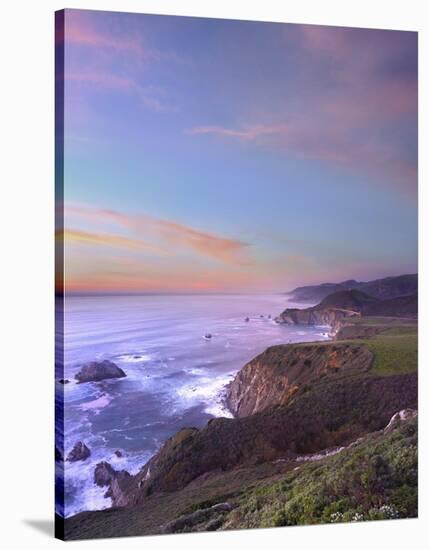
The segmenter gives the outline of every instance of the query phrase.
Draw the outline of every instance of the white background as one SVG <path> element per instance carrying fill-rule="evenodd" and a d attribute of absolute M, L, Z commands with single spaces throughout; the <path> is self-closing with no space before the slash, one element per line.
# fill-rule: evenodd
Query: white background
<path fill-rule="evenodd" d="M 0 458 L 0 540 L 4 548 L 23 548 L 42 549 L 64 544 L 52 538 L 51 519 L 53 515 L 53 359 L 54 355 L 53 290 L 54 277 L 53 252 L 54 183 L 53 178 L 54 81 L 53 76 L 54 10 L 70 7 L 202 16 L 403 29 L 419 31 L 420 99 L 420 365 L 420 519 L 345 525 L 289 528 L 209 534 L 198 534 L 80 542 L 79 548 L 156 548 L 208 549 L 242 544 L 252 548 L 269 547 L 360 548 L 420 548 L 427 543 L 424 536 L 429 520 L 428 494 L 427 407 L 429 358 L 428 353 L 428 315 L 424 309 L 428 303 L 427 277 L 429 220 L 427 182 L 428 170 L 427 155 L 429 146 L 427 134 L 429 92 L 428 87 L 429 18 L 423 1 L 367 0 L 308 0 L 251 2 L 247 0 L 85 0 L 77 1 L 35 0 L 29 1 L 7 0 L 2 3 L 0 15 L 0 129 L 1 133 L 0 180 L 0 277 L 0 403 L 1 407 Z"/>

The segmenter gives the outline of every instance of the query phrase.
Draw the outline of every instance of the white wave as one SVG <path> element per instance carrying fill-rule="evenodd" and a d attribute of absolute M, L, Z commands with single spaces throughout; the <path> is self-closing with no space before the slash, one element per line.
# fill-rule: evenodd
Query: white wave
<path fill-rule="evenodd" d="M 187 370 L 188 373 L 197 376 L 199 376 L 205 373 L 204 369 L 200 368 L 192 368 Z"/>
<path fill-rule="evenodd" d="M 114 469 L 119 470 L 125 470 L 133 475 L 137 474 L 146 463 L 150 459 L 152 455 L 148 452 L 135 454 L 128 454 L 124 451 L 122 456 L 119 457 L 113 452 L 111 456 L 107 459 Z"/>
<path fill-rule="evenodd" d="M 112 503 L 110 498 L 105 498 L 106 488 L 98 487 L 94 482 L 94 470 L 97 463 L 104 459 L 103 452 L 92 452 L 90 458 L 84 461 L 78 461 L 73 463 L 65 462 L 65 488 L 66 492 L 65 515 L 67 517 L 71 516 L 83 510 L 91 511 L 105 509 L 111 507 Z M 71 504 L 66 493 L 73 493 L 73 499 Z"/>
<path fill-rule="evenodd" d="M 205 412 L 216 417 L 232 417 L 231 413 L 227 410 L 223 403 L 225 387 L 228 383 L 233 375 L 229 373 L 230 374 L 218 376 L 213 378 L 209 377 L 200 377 L 197 382 L 180 387 L 176 391 L 177 396 L 186 408 L 203 403 Z"/>
<path fill-rule="evenodd" d="M 116 359 L 122 362 L 127 363 L 135 363 L 148 362 L 152 360 L 153 358 L 152 356 L 148 354 L 139 353 L 135 353 L 133 354 L 125 354 L 117 356 Z"/>
<path fill-rule="evenodd" d="M 97 414 L 101 409 L 107 406 L 111 402 L 113 398 L 107 394 L 103 394 L 98 398 L 89 402 L 81 404 L 78 408 L 83 411 L 93 411 Z"/>

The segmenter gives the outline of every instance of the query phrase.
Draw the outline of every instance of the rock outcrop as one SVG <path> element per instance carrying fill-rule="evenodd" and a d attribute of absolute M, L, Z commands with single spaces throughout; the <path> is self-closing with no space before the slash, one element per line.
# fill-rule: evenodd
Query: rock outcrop
<path fill-rule="evenodd" d="M 107 379 L 127 377 L 126 376 L 125 372 L 114 363 L 108 360 L 106 360 L 99 362 L 91 362 L 83 366 L 79 372 L 75 375 L 75 379 L 80 383 L 95 381 L 96 382 Z"/>
<path fill-rule="evenodd" d="M 270 347 L 242 368 L 228 387 L 226 397 L 227 406 L 235 416 L 247 416 L 275 406 L 288 404 L 296 393 L 323 378 L 333 378 L 337 381 L 340 376 L 365 372 L 370 368 L 373 357 L 370 351 L 364 346 L 342 343 L 335 344 L 329 343 L 311 343 L 282 345 Z"/>
<path fill-rule="evenodd" d="M 302 309 L 290 308 L 281 313 L 275 320 L 279 323 L 291 324 L 320 325 L 326 325 L 335 330 L 344 319 L 360 316 L 363 308 L 368 304 L 378 300 L 356 290 L 349 290 L 347 291 L 341 291 L 331 294 L 323 299 L 318 305 L 308 308 Z"/>
<path fill-rule="evenodd" d="M 277 323 L 312 325 L 329 325 L 335 333 L 345 320 L 362 316 L 377 316 L 396 317 L 417 318 L 417 295 L 396 297 L 392 299 L 381 300 L 368 295 L 361 291 L 355 289 L 336 292 L 325 297 L 318 305 L 303 309 L 289 308 L 284 311 L 275 319 Z"/>
<path fill-rule="evenodd" d="M 132 504 L 132 498 L 133 492 L 137 487 L 136 481 L 134 479 L 127 471 L 117 471 L 107 462 L 101 462 L 96 465 L 94 473 L 94 481 L 97 486 L 102 487 L 109 487 L 105 495 L 106 496 L 111 498 L 114 507 L 123 507 Z"/>
<path fill-rule="evenodd" d="M 416 517 L 418 512 L 417 485 L 417 418 L 401 421 L 389 434 L 380 429 L 355 440 L 340 451 L 320 453 L 319 457 L 297 455 L 295 463 L 279 460 L 254 467 L 223 471 L 200 477 L 182 489 L 174 492 L 153 493 L 137 506 L 80 513 L 64 521 L 67 539 L 81 539 L 178 533 L 201 531 L 268 527 L 337 521 L 366 520 Z M 338 513 L 338 502 L 341 507 Z"/>
<path fill-rule="evenodd" d="M 383 429 L 398 409 L 417 408 L 417 373 L 380 377 L 367 374 L 352 373 L 347 377 L 341 377 L 337 380 L 329 376 L 312 385 L 312 389 L 300 391 L 288 405 L 274 407 L 249 416 L 231 419 L 223 418 L 212 419 L 203 429 L 189 428 L 180 431 L 166 442 L 151 460 L 134 477 L 123 473 L 120 478 L 110 465 L 103 465 L 102 476 L 97 469 L 97 483 L 109 486 L 107 496 L 111 496 L 115 506 L 139 505 L 152 495 L 180 490 L 201 476 L 205 476 L 211 473 L 231 471 L 237 468 L 253 468 L 265 463 L 281 459 L 291 461 L 298 455 L 315 453 L 328 448 L 346 445 L 369 432 Z"/>
<path fill-rule="evenodd" d="M 356 311 L 330 307 L 322 309 L 311 308 L 303 309 L 287 309 L 274 319 L 278 324 L 299 325 L 312 325 L 329 326 L 333 331 L 343 319 L 360 316 L 360 312 Z"/>
<path fill-rule="evenodd" d="M 384 433 L 388 433 L 392 431 L 397 428 L 400 423 L 417 417 L 417 410 L 413 409 L 404 409 L 394 414 L 388 424 L 384 429 Z"/>
<path fill-rule="evenodd" d="M 67 461 L 71 462 L 82 461 L 86 460 L 91 454 L 90 449 L 82 441 L 78 441 L 70 452 L 67 457 Z"/>

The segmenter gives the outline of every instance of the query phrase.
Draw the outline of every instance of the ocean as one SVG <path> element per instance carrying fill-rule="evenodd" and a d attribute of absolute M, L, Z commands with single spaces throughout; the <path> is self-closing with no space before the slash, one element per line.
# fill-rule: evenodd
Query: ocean
<path fill-rule="evenodd" d="M 102 509 L 111 506 L 110 498 L 104 498 L 105 489 L 97 487 L 93 481 L 94 465 L 103 460 L 110 462 L 114 468 L 136 473 L 169 436 L 186 426 L 203 427 L 211 417 L 231 416 L 222 401 L 225 386 L 246 363 L 270 345 L 292 342 L 322 340 L 327 339 L 326 327 L 296 327 L 276 324 L 273 320 L 285 307 L 304 307 L 299 304 L 289 304 L 283 295 L 194 295 L 152 296 L 110 296 L 66 297 L 64 309 L 64 376 L 57 365 L 57 377 L 69 379 L 70 383 L 60 387 L 59 396 L 64 389 L 64 435 L 64 448 L 66 456 L 77 441 L 82 441 L 92 450 L 88 460 L 65 464 L 64 481 L 64 508 L 57 502 L 57 512 L 68 517 L 81 511 Z M 127 373 L 126 378 L 108 380 L 98 383 L 77 384 L 74 377 L 84 362 L 110 359 Z"/>

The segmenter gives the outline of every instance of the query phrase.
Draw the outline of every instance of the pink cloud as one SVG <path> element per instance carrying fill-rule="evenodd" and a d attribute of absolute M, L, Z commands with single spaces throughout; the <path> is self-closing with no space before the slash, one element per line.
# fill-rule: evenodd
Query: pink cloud
<path fill-rule="evenodd" d="M 336 28 L 326 26 L 312 25 L 301 25 L 300 28 L 302 35 L 302 40 L 303 46 L 307 49 L 318 53 L 327 54 L 337 57 L 346 57 L 350 51 L 350 43 L 347 34 L 347 29 L 338 27 Z"/>
<path fill-rule="evenodd" d="M 71 243 L 76 243 L 109 247 L 113 248 L 149 251 L 150 252 L 160 253 L 160 249 L 140 239 L 135 239 L 118 235 L 91 232 L 74 229 L 65 229 L 57 231 L 56 238 L 62 239 L 66 242 Z"/>
<path fill-rule="evenodd" d="M 300 65 L 297 87 L 289 89 L 275 101 L 267 105 L 265 92 L 250 109 L 240 114 L 238 124 L 231 126 L 204 124 L 185 130 L 188 135 L 208 136 L 250 143 L 255 147 L 271 147 L 277 151 L 303 158 L 313 159 L 367 173 L 385 185 L 392 183 L 407 192 L 416 190 L 416 163 L 412 153 L 407 153 L 407 146 L 411 151 L 415 145 L 411 135 L 409 144 L 398 143 L 403 128 L 411 128 L 417 112 L 417 80 L 413 74 L 412 35 L 407 38 L 410 47 L 404 49 L 404 40 L 391 31 L 374 31 L 362 29 L 301 25 L 293 35 L 293 47 Z M 285 38 L 291 40 L 291 32 L 289 28 Z"/>
<path fill-rule="evenodd" d="M 124 76 L 117 75 L 112 72 L 98 70 L 84 70 L 71 72 L 67 72 L 66 77 L 67 81 L 88 84 L 104 90 L 114 90 L 122 92 L 126 92 L 132 94 L 140 100 L 145 107 L 151 110 L 161 112 L 170 111 L 172 108 L 159 98 L 157 95 L 162 95 L 162 91 L 152 86 L 142 86 L 132 79 Z"/>
<path fill-rule="evenodd" d="M 203 135 L 210 134 L 241 139 L 251 141 L 265 135 L 282 134 L 287 131 L 287 125 L 268 126 L 260 125 L 255 125 L 251 126 L 247 126 L 238 129 L 215 126 L 204 126 L 187 129 L 185 132 L 191 135 Z"/>
<path fill-rule="evenodd" d="M 304 158 L 328 162 L 352 169 L 358 167 L 374 175 L 381 176 L 408 188 L 415 188 L 417 169 L 412 160 L 399 156 L 395 147 L 387 142 L 380 142 L 375 139 L 361 138 L 352 131 L 365 127 L 367 122 L 373 117 L 386 115 L 374 105 L 369 104 L 366 110 L 365 104 L 352 106 L 345 100 L 326 104 L 324 113 L 319 118 L 297 117 L 289 120 L 287 124 L 275 126 L 249 125 L 242 128 L 206 127 L 197 127 L 186 131 L 191 135 L 212 135 L 222 138 L 255 143 L 255 145 L 272 146 L 278 151 Z"/>
<path fill-rule="evenodd" d="M 133 235 L 145 235 L 147 241 L 150 236 L 161 250 L 170 252 L 176 248 L 193 251 L 201 256 L 225 263 L 239 264 L 244 265 L 246 258 L 242 252 L 250 245 L 239 240 L 220 236 L 199 230 L 180 223 L 160 219 L 145 215 L 131 215 L 111 210 L 94 208 L 81 205 L 66 205 L 65 209 L 66 221 L 76 217 L 84 218 L 101 225 L 115 224 L 132 232 Z M 135 246 L 136 240 L 126 238 L 123 244 L 128 247 Z M 116 242 L 120 245 L 123 238 L 119 237 Z"/>
<path fill-rule="evenodd" d="M 98 48 L 106 48 L 119 51 L 132 52 L 140 55 L 144 53 L 143 45 L 138 37 L 131 37 L 118 39 L 109 34 L 101 32 L 91 23 L 91 17 L 80 11 L 72 10 L 67 12 L 65 20 L 65 41 L 68 43 Z"/>

